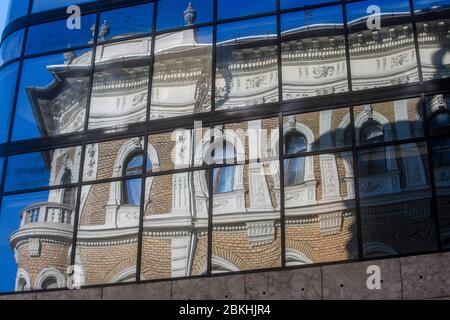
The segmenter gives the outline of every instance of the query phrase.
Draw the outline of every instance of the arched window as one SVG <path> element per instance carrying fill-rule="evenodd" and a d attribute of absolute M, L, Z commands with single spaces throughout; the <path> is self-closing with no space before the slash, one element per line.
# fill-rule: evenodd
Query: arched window
<path fill-rule="evenodd" d="M 26 291 L 27 287 L 27 283 L 25 279 L 24 278 L 20 278 L 18 282 L 17 289 L 17 291 L 21 292 Z"/>
<path fill-rule="evenodd" d="M 72 188 L 67 188 L 63 190 L 63 196 L 62 203 L 65 205 L 71 206 L 75 206 L 76 198 L 76 187 L 70 187 Z M 71 170 L 66 168 L 63 176 L 61 180 L 61 184 L 64 185 L 68 185 L 72 183 L 72 175 Z"/>
<path fill-rule="evenodd" d="M 431 117 L 429 125 L 430 129 L 430 133 L 433 135 L 445 134 L 450 132 L 450 113 L 448 112 L 442 111 L 435 114 Z"/>
<path fill-rule="evenodd" d="M 58 285 L 57 280 L 53 277 L 49 277 L 43 281 L 41 287 L 41 289 L 54 289 L 58 288 Z"/>
<path fill-rule="evenodd" d="M 359 173 L 361 177 L 385 173 L 386 171 L 386 152 L 380 152 L 380 149 L 376 148 L 374 149 L 369 149 L 365 150 L 360 153 L 359 162 Z M 370 120 L 364 124 L 361 128 L 360 133 L 360 144 L 374 144 L 384 142 L 385 140 L 383 127 L 377 121 Z"/>
<path fill-rule="evenodd" d="M 215 194 L 222 193 L 230 192 L 234 191 L 235 175 L 235 165 L 230 165 L 228 166 L 221 167 L 213 169 L 213 190 Z M 229 147 L 225 148 L 222 146 L 220 146 L 215 148 L 212 152 L 213 152 L 214 163 L 221 163 L 225 162 L 225 159 L 234 159 L 236 155 L 236 151 L 234 147 L 232 148 Z M 224 148 L 226 151 L 224 152 Z"/>
<path fill-rule="evenodd" d="M 122 193 L 122 200 L 123 204 L 140 206 L 141 183 L 141 179 L 132 179 L 130 180 L 126 180 L 123 184 Z M 134 176 L 142 174 L 143 170 L 144 160 L 144 155 L 142 151 L 133 153 L 127 157 L 123 167 L 123 176 Z M 147 158 L 147 172 L 152 168 L 152 164 L 151 160 Z"/>
<path fill-rule="evenodd" d="M 304 182 L 305 172 L 305 158 L 303 157 L 296 158 L 286 159 L 284 163 L 285 177 L 285 181 L 288 186 L 301 184 Z M 288 133 L 285 137 L 285 154 L 290 155 L 295 154 L 303 152 L 307 150 L 307 140 L 304 135 L 296 131 Z"/>

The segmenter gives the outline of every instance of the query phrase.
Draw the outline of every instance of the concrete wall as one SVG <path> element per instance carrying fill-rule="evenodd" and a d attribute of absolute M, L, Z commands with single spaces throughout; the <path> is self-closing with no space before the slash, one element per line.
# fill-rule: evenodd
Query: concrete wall
<path fill-rule="evenodd" d="M 216 299 L 225 300 L 229 299 L 248 300 L 261 299 L 265 300 L 276 299 L 290 300 L 295 299 L 429 299 L 450 299 L 450 253 L 437 253 L 425 255 L 342 264 L 277 271 L 252 273 L 193 279 L 168 281 L 97 288 L 69 291 L 59 291 L 40 293 L 34 293 L 0 296 L 0 300 L 35 299 L 41 300 L 74 299 L 101 299 L 105 300 L 118 299 L 173 299 L 212 300 Z M 382 281 L 380 290 L 367 290 L 366 282 L 368 277 L 367 270 L 368 265 L 376 265 L 380 267 Z"/>

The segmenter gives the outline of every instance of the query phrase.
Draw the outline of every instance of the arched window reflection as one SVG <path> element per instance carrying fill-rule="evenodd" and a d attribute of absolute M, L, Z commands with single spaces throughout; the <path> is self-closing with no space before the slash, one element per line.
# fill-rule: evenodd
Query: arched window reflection
<path fill-rule="evenodd" d="M 294 158 L 285 160 L 285 180 L 288 186 L 293 185 L 301 184 L 304 182 L 305 170 L 305 160 L 304 156 L 299 158 Z M 300 132 L 295 131 L 288 133 L 285 137 L 285 151 L 287 155 L 296 154 L 307 150 L 307 139 Z"/>
<path fill-rule="evenodd" d="M 64 189 L 63 194 L 62 203 L 65 205 L 71 206 L 75 206 L 76 198 L 76 187 L 72 187 Z M 63 176 L 61 180 L 61 184 L 64 185 L 68 185 L 72 183 L 72 173 L 70 169 L 65 169 L 64 175 Z"/>
<path fill-rule="evenodd" d="M 222 193 L 230 192 L 234 191 L 235 177 L 235 166 L 231 165 L 229 166 L 220 167 L 214 169 L 213 174 L 213 189 L 215 194 Z M 221 145 L 213 150 L 214 163 L 223 163 L 227 159 L 234 159 L 236 155 L 236 151 L 234 147 L 230 148 L 228 145 L 226 149 Z M 226 150 L 224 153 L 224 149 Z"/>
<path fill-rule="evenodd" d="M 136 206 L 140 205 L 140 197 L 141 179 L 133 179 L 131 180 L 126 180 L 123 184 L 123 204 Z M 141 151 L 130 155 L 126 160 L 123 167 L 123 176 L 134 176 L 142 174 L 143 170 L 144 159 L 144 155 Z M 152 163 L 150 159 L 147 158 L 147 171 L 150 171 L 152 167 Z"/>
<path fill-rule="evenodd" d="M 368 149 L 361 153 L 359 161 L 359 172 L 362 177 L 373 175 L 381 174 L 386 172 L 386 155 L 382 153 L 377 149 Z M 372 144 L 381 143 L 385 141 L 384 129 L 381 124 L 375 121 L 371 120 L 364 124 L 361 128 L 360 133 L 360 138 L 361 144 Z"/>
<path fill-rule="evenodd" d="M 435 114 L 431 117 L 429 127 L 430 125 L 430 132 L 432 135 L 436 135 L 448 133 L 450 132 L 450 115 L 449 113 L 444 111 L 445 112 L 439 112 Z"/>

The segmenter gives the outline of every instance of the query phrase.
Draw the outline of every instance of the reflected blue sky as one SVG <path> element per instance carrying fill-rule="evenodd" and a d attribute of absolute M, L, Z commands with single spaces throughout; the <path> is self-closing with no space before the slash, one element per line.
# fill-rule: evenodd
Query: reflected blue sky
<path fill-rule="evenodd" d="M 450 6 L 450 1 L 448 0 L 415 0 L 413 1 L 414 5 L 414 9 L 417 11 L 418 10 L 429 10 L 433 8 L 439 7 L 441 8 Z"/>
<path fill-rule="evenodd" d="M 49 71 L 48 72 L 47 66 L 64 64 L 63 52 L 58 54 L 25 60 L 23 64 L 22 75 L 20 83 L 16 111 L 16 115 L 14 121 L 12 140 L 14 141 L 33 138 L 37 138 L 41 136 L 26 89 L 28 87 L 46 87 L 55 79 Z M 90 50 L 80 50 L 76 52 L 78 56 Z"/>
<path fill-rule="evenodd" d="M 225 19 L 244 16 L 253 15 L 266 12 L 276 11 L 276 0 L 217 0 L 218 19 Z"/>
<path fill-rule="evenodd" d="M 382 14 L 391 13 L 398 13 L 403 12 L 410 13 L 410 8 L 408 0 L 367 0 L 369 1 L 356 2 L 347 4 L 347 19 L 349 22 L 370 15 L 370 13 L 367 13 L 367 8 L 372 5 L 376 5 L 380 7 Z"/>
<path fill-rule="evenodd" d="M 24 35 L 24 28 L 11 34 L 6 38 L 2 44 L 1 48 L 0 57 L 0 67 L 4 63 L 16 58 L 20 57 L 21 52 L 22 48 L 22 44 Z"/>
<path fill-rule="evenodd" d="M 0 129 L 0 143 L 3 143 L 7 141 L 8 131 L 9 127 L 12 108 L 15 86 L 17 78 L 18 68 L 18 62 L 7 66 L 0 71 L 0 96 L 2 101 L 1 104 Z"/>
<path fill-rule="evenodd" d="M 163 30 L 167 29 L 172 28 L 182 27 L 186 25 L 183 14 L 188 6 L 189 2 L 191 2 L 193 7 L 197 12 L 197 15 L 195 20 L 195 24 L 206 23 L 211 22 L 213 17 L 213 0 L 159 0 L 158 3 L 157 26 L 157 30 Z"/>
<path fill-rule="evenodd" d="M 142 33 L 147 33 L 152 31 L 153 7 L 153 3 L 147 4 L 137 6 L 129 7 L 103 12 L 100 18 L 100 25 L 106 20 L 110 26 L 110 31 L 104 40 L 107 40 L 119 35 L 130 35 Z"/>
<path fill-rule="evenodd" d="M 287 9 L 299 7 L 308 6 L 332 2 L 335 2 L 335 0 L 282 0 L 280 1 L 281 9 Z"/>
<path fill-rule="evenodd" d="M 32 204 L 48 201 L 49 191 L 41 192 L 4 197 L 1 204 L 0 219 L 0 259 L 1 263 L 0 272 L 0 292 L 10 292 L 15 290 L 15 282 L 17 267 L 14 256 L 14 252 L 9 243 L 9 239 L 12 234 L 17 231 L 20 225 L 20 213 L 23 209 Z"/>
<path fill-rule="evenodd" d="M 243 21 L 235 22 L 231 23 L 221 24 L 217 26 L 217 42 L 223 42 L 229 40 L 238 38 L 255 36 L 268 35 L 276 37 L 277 27 L 276 16 L 269 16 L 267 17 L 259 18 Z"/>
<path fill-rule="evenodd" d="M 342 9 L 340 5 L 331 7 L 309 10 L 302 11 L 285 14 L 281 15 L 281 30 L 282 32 L 306 26 L 310 26 L 316 24 L 343 24 Z"/>
<path fill-rule="evenodd" d="M 60 8 L 71 5 L 76 4 L 81 4 L 89 2 L 96 2 L 92 0 L 33 0 L 32 13 L 36 12 Z"/>
<path fill-rule="evenodd" d="M 92 34 L 91 27 L 95 24 L 96 18 L 94 14 L 81 17 L 81 29 L 79 30 L 75 29 L 71 30 L 68 29 L 66 19 L 34 26 L 29 28 L 29 32 L 26 45 L 26 54 L 38 53 L 40 52 L 61 49 L 71 48 L 76 46 L 85 45 L 93 39 Z"/>
<path fill-rule="evenodd" d="M 44 162 L 43 153 L 37 152 L 35 153 L 31 153 L 13 156 L 8 157 L 8 162 L 7 171 L 5 179 L 5 192 L 9 191 L 20 190 L 37 187 L 49 186 L 50 171 Z"/>

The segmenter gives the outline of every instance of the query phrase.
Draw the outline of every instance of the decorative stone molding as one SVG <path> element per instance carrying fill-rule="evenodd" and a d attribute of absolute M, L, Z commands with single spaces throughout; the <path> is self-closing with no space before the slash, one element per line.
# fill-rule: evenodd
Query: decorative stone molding
<path fill-rule="evenodd" d="M 321 233 L 323 236 L 336 234 L 340 232 L 342 227 L 342 220 L 343 220 L 341 212 L 339 212 L 335 213 L 323 214 L 319 216 L 319 224 Z"/>
<path fill-rule="evenodd" d="M 16 275 L 15 290 L 16 292 L 27 291 L 31 289 L 31 278 L 29 274 L 25 269 L 19 268 L 17 271 Z"/>
<path fill-rule="evenodd" d="M 252 222 L 246 223 L 247 230 L 249 243 L 251 247 L 255 247 L 273 243 L 275 236 L 275 230 L 274 221 L 260 221 L 258 222 Z"/>
<path fill-rule="evenodd" d="M 28 240 L 28 248 L 30 256 L 31 257 L 39 257 L 41 252 L 41 243 L 39 238 L 32 238 Z"/>

